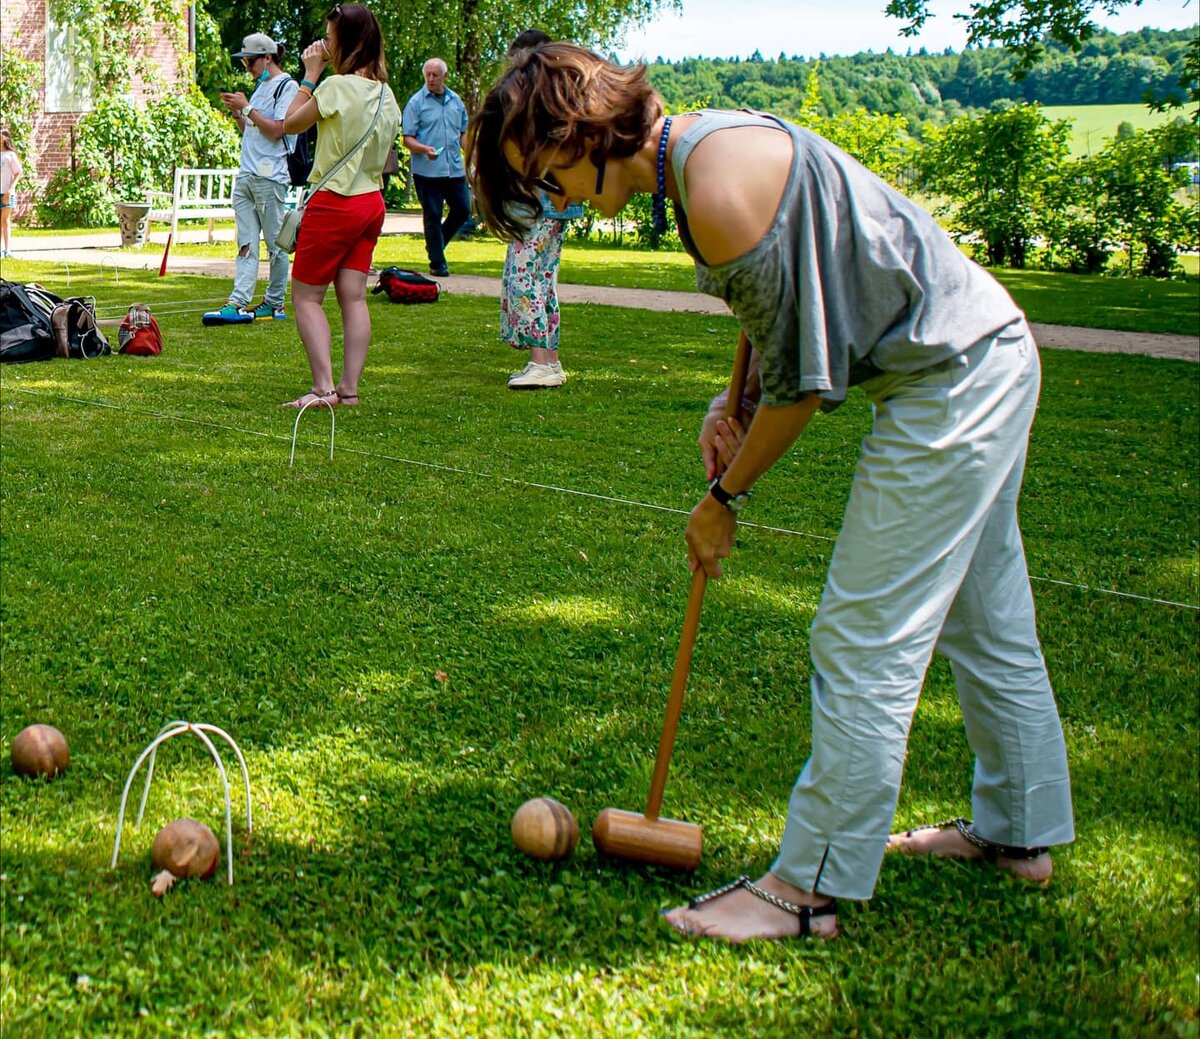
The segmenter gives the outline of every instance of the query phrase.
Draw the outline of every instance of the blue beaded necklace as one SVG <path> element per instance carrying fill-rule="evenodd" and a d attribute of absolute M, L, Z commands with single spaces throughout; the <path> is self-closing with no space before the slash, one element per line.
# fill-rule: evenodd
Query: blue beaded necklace
<path fill-rule="evenodd" d="M 670 115 L 664 119 L 664 124 L 660 137 L 657 155 L 657 189 L 652 200 L 652 220 L 655 233 L 660 235 L 666 233 L 668 226 L 666 211 L 666 185 L 665 162 L 670 129 L 672 121 Z"/>

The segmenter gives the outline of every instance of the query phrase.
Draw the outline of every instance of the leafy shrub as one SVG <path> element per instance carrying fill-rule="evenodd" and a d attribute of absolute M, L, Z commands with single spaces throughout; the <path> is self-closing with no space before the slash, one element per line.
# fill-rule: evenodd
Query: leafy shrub
<path fill-rule="evenodd" d="M 45 225 L 104 226 L 115 220 L 115 202 L 143 198 L 148 190 L 171 191 L 175 166 L 237 166 L 240 144 L 236 129 L 194 87 L 187 93 L 166 95 L 139 109 L 121 95 L 107 95 L 78 123 L 73 168 L 61 169 L 47 186 L 37 207 L 39 221 Z"/>

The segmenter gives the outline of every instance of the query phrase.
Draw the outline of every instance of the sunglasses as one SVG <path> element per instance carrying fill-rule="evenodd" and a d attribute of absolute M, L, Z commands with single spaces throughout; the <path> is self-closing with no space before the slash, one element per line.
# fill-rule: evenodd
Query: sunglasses
<path fill-rule="evenodd" d="M 334 20 L 341 16 L 343 5 L 339 3 L 334 6 L 326 16 L 326 21 Z"/>
<path fill-rule="evenodd" d="M 565 195 L 565 191 L 552 172 L 548 170 L 540 176 L 532 178 L 531 182 L 533 186 L 549 194 L 558 195 Z"/>
<path fill-rule="evenodd" d="M 264 55 L 257 55 L 243 58 L 242 60 L 244 67 L 248 70 L 252 68 L 257 61 L 265 60 L 266 56 Z"/>

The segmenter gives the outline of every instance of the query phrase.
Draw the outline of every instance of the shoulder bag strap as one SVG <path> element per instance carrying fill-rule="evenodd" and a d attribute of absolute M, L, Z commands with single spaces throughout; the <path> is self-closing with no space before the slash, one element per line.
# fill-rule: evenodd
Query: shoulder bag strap
<path fill-rule="evenodd" d="M 277 87 L 273 96 L 274 105 L 277 105 L 282 91 L 287 82 L 293 78 L 288 74 L 284 72 L 281 77 L 281 81 Z M 281 137 L 286 155 L 290 157 L 292 151 L 288 146 L 287 139 L 288 135 L 285 131 Z"/>

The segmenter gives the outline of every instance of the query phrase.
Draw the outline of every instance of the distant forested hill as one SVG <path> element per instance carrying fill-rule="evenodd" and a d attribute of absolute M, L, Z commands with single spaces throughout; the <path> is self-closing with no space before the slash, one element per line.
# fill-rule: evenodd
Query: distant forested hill
<path fill-rule="evenodd" d="M 777 59 L 689 59 L 674 63 L 652 63 L 649 76 L 671 109 L 676 111 L 702 104 L 716 107 L 765 109 L 785 116 L 799 110 L 810 72 L 816 67 L 826 116 L 861 107 L 873 112 L 904 115 L 912 132 L 917 134 L 922 123 L 941 124 L 971 109 L 986 108 L 997 100 L 1036 101 L 1048 106 L 1141 103 L 1147 95 L 1160 98 L 1177 92 L 1185 54 L 1195 34 L 1188 30 L 1162 31 L 1148 28 L 1132 34 L 1099 33 L 1077 54 L 1053 44 L 1045 61 L 1023 80 L 1012 80 L 1013 58 L 1000 47 L 931 54 L 923 50 L 906 55 L 862 53 L 847 57 L 823 57 L 809 61 L 781 54 Z"/>

